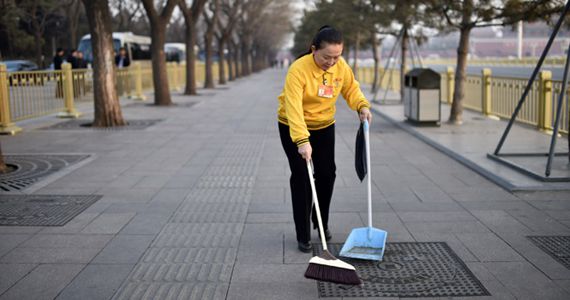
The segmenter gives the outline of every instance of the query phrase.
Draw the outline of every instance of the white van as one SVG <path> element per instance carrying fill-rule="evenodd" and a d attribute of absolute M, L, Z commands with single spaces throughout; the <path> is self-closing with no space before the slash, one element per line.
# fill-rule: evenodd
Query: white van
<path fill-rule="evenodd" d="M 127 53 L 131 61 L 144 60 L 151 61 L 151 38 L 147 36 L 143 36 L 135 35 L 131 32 L 112 32 L 114 52 L 118 53 L 120 48 L 123 47 L 127 50 Z M 78 50 L 83 52 L 84 58 L 88 63 L 92 64 L 93 58 L 93 53 L 91 45 L 91 36 L 89 34 L 82 37 L 79 43 Z"/>

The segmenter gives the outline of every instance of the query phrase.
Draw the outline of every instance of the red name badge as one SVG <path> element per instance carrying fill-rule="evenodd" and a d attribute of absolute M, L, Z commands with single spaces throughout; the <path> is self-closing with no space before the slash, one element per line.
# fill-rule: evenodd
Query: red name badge
<path fill-rule="evenodd" d="M 333 86 L 321 85 L 323 84 L 320 84 L 318 90 L 318 96 L 320 97 L 331 98 L 333 97 L 333 93 L 334 91 Z"/>

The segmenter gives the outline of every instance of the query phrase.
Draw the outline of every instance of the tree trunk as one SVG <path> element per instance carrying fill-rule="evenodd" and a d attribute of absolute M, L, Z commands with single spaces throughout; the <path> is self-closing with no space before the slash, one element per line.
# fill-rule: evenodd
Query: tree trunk
<path fill-rule="evenodd" d="M 353 68 L 353 72 L 355 76 L 355 77 L 358 81 L 358 57 L 360 45 L 360 33 L 358 30 L 356 34 L 355 44 L 354 57 Z"/>
<path fill-rule="evenodd" d="M 241 56 L 241 76 L 246 76 L 250 74 L 251 73 L 250 56 L 250 46 L 247 38 L 244 38 L 243 43 L 242 41 Z"/>
<path fill-rule="evenodd" d="M 219 59 L 218 63 L 219 75 L 219 85 L 226 84 L 225 65 L 225 60 L 226 62 L 224 50 L 225 46 L 225 41 L 223 38 L 219 38 L 221 39 L 218 39 L 218 53 Z"/>
<path fill-rule="evenodd" d="M 85 6 L 91 35 L 91 43 L 93 51 L 93 73 L 94 95 L 94 106 L 95 110 L 93 126 L 98 127 L 108 127 L 125 125 L 115 85 L 116 79 L 114 60 L 114 52 L 112 34 L 112 28 L 111 15 L 108 4 L 108 0 L 94 1 L 86 0 L 82 0 Z"/>
<path fill-rule="evenodd" d="M 8 168 L 6 164 L 5 163 L 1 147 L 1 144 L 0 147 L 0 174 L 3 174 L 8 172 Z"/>
<path fill-rule="evenodd" d="M 166 25 L 162 22 L 157 22 L 157 24 L 151 24 L 151 50 L 153 74 L 154 94 L 155 98 L 154 103 L 155 105 L 164 106 L 172 105 L 170 93 L 166 64 L 166 58 L 164 50 L 166 31 Z"/>
<path fill-rule="evenodd" d="M 380 43 L 379 42 L 376 37 L 376 35 L 373 31 L 371 34 L 371 45 L 373 53 L 374 64 L 373 73 L 373 78 L 371 92 L 375 93 L 380 83 L 376 82 L 379 80 L 379 73 L 378 75 L 380 62 L 381 61 L 380 52 L 378 48 Z"/>
<path fill-rule="evenodd" d="M 237 44 L 236 43 L 232 43 L 234 51 L 233 56 L 234 54 L 234 61 L 233 59 L 234 65 L 234 79 L 236 79 L 242 77 L 242 69 L 240 65 L 240 50 Z"/>
<path fill-rule="evenodd" d="M 78 45 L 77 39 L 78 21 L 81 14 L 81 4 L 79 0 L 74 0 L 68 7 L 67 11 L 68 15 L 70 42 L 69 48 L 76 48 Z"/>
<path fill-rule="evenodd" d="M 406 70 L 406 67 L 407 61 L 406 61 L 408 45 L 408 41 L 409 37 L 408 38 L 407 26 L 402 29 L 403 31 L 401 49 L 401 55 L 400 76 L 400 100 L 404 102 L 404 94 L 405 86 L 404 82 Z"/>
<path fill-rule="evenodd" d="M 196 28 L 195 23 L 192 19 L 191 14 L 187 14 L 191 16 L 188 16 L 185 13 L 186 33 L 186 37 L 185 41 L 186 45 L 186 86 L 184 94 L 187 95 L 197 95 L 196 78 L 196 70 L 195 66 L 196 62 L 196 55 L 194 51 L 194 48 L 196 44 Z"/>
<path fill-rule="evenodd" d="M 204 88 L 215 88 L 214 83 L 212 67 L 213 63 L 213 53 L 212 36 L 208 34 L 206 34 L 204 38 L 205 48 L 205 77 Z"/>
<path fill-rule="evenodd" d="M 460 125 L 462 124 L 463 102 L 465 94 L 466 69 L 467 67 L 467 58 L 469 51 L 469 42 L 471 27 L 467 26 L 460 30 L 460 37 L 459 46 L 457 50 L 457 64 L 455 74 L 455 81 L 453 99 L 449 119 L 449 123 Z"/>
<path fill-rule="evenodd" d="M 233 64 L 233 54 L 234 56 L 233 50 L 231 44 L 232 43 L 227 40 L 223 43 L 226 44 L 228 47 L 228 53 L 227 57 L 228 69 L 228 80 L 231 81 L 235 80 L 235 76 Z"/>

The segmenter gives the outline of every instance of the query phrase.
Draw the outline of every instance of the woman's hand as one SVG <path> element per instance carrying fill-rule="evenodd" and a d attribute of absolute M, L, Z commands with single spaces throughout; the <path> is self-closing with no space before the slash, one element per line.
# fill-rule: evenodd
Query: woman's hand
<path fill-rule="evenodd" d="M 362 121 L 367 120 L 369 124 L 371 123 L 372 115 L 369 109 L 367 108 L 363 108 L 360 110 L 359 117 L 361 122 L 364 122 Z"/>
<path fill-rule="evenodd" d="M 312 155 L 312 148 L 309 142 L 304 144 L 298 147 L 298 153 L 306 160 L 310 160 Z"/>

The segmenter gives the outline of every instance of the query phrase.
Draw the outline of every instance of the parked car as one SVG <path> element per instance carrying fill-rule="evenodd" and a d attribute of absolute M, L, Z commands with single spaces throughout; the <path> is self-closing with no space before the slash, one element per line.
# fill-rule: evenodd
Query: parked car
<path fill-rule="evenodd" d="M 44 85 L 44 79 L 41 75 L 35 74 L 28 75 L 18 74 L 10 74 L 11 72 L 34 71 L 39 70 L 39 67 L 34 62 L 27 60 L 9 60 L 0 62 L 6 65 L 8 73 L 9 86 L 15 86 L 14 81 L 18 82 L 14 76 L 26 76 L 28 77 L 33 75 L 32 82 L 35 82 L 35 85 Z"/>
<path fill-rule="evenodd" d="M 33 62 L 28 60 L 7 60 L 9 61 L 0 62 L 6 65 L 7 69 L 8 72 L 25 71 L 32 71 L 39 70 L 38 66 Z"/>

